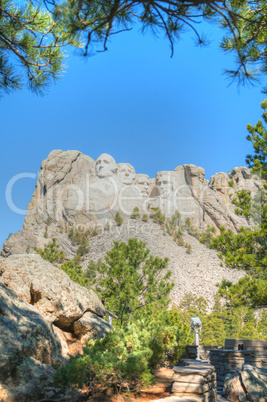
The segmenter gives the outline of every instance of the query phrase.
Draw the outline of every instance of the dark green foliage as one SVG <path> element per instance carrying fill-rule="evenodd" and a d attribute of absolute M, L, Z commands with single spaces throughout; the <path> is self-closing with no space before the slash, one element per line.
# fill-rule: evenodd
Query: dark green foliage
<path fill-rule="evenodd" d="M 220 287 L 220 295 L 226 298 L 229 305 L 234 306 L 244 305 L 245 306 L 249 306 L 252 308 L 263 307 L 267 307 L 267 276 L 265 271 L 263 278 L 259 278 L 248 275 L 238 281 L 238 283 L 234 285 L 230 282 L 225 280 L 224 279 Z"/>
<path fill-rule="evenodd" d="M 251 214 L 251 196 L 249 191 L 243 189 L 243 190 L 236 192 L 236 194 L 232 199 L 232 203 L 238 207 L 235 209 L 235 213 L 238 215 L 242 215 L 246 217 L 247 221 L 248 220 Z"/>
<path fill-rule="evenodd" d="M 249 134 L 246 138 L 252 143 L 254 150 L 254 155 L 247 155 L 246 161 L 251 169 L 252 167 L 252 172 L 258 174 L 263 180 L 267 181 L 267 132 L 260 119 L 255 126 L 249 124 L 247 127 Z M 267 123 L 267 98 L 261 104 L 263 111 L 262 117 L 265 123 Z"/>
<path fill-rule="evenodd" d="M 182 237 L 183 233 L 183 226 L 179 226 L 175 233 L 174 234 L 174 238 L 178 240 L 179 239 Z"/>
<path fill-rule="evenodd" d="M 175 237 L 175 231 L 180 229 L 182 232 L 182 228 L 181 215 L 179 212 L 180 211 L 175 211 L 175 212 L 171 217 L 171 218 L 166 220 L 166 229 L 169 235 L 170 234 L 172 236 L 174 235 Z"/>
<path fill-rule="evenodd" d="M 138 207 L 135 207 L 133 210 L 132 215 L 131 213 L 131 218 L 134 219 L 140 218 L 140 212 Z"/>
<path fill-rule="evenodd" d="M 116 212 L 115 219 L 116 224 L 119 226 L 121 226 L 123 222 L 123 218 L 121 216 L 119 212 Z"/>
<path fill-rule="evenodd" d="M 215 232 L 215 227 L 211 226 L 208 226 L 206 230 L 201 232 L 199 239 L 199 240 L 202 244 L 209 245 L 214 236 Z"/>
<path fill-rule="evenodd" d="M 164 313 L 159 314 L 157 321 L 153 315 L 150 322 L 137 321 L 136 323 L 128 323 L 122 328 L 116 328 L 102 339 L 89 342 L 84 350 L 84 354 L 75 357 L 71 357 L 68 363 L 57 371 L 54 378 L 56 386 L 65 387 L 69 385 L 80 388 L 85 384 L 91 391 L 96 386 L 100 384 L 102 389 L 113 387 L 117 392 L 131 390 L 138 390 L 143 385 L 148 385 L 154 381 L 154 377 L 151 373 L 151 370 L 164 361 L 168 357 L 171 362 L 176 363 L 183 352 L 186 344 L 192 340 L 190 334 L 189 327 L 183 324 L 177 310 L 173 309 Z"/>
<path fill-rule="evenodd" d="M 65 261 L 60 267 L 61 269 L 69 275 L 70 279 L 76 282 L 82 286 L 89 288 L 90 279 L 84 274 L 81 266 L 77 265 L 76 265 L 74 261 Z"/>
<path fill-rule="evenodd" d="M 96 263 L 92 260 L 90 260 L 88 266 L 88 267 L 85 274 L 87 278 L 89 278 L 90 279 L 92 283 L 96 283 L 96 280 L 97 274 L 99 270 L 100 264 L 101 266 L 101 262 L 99 259 L 97 263 Z"/>
<path fill-rule="evenodd" d="M 37 253 L 41 255 L 43 259 L 50 261 L 51 263 L 55 262 L 58 263 L 62 263 L 65 259 L 65 255 L 63 250 L 59 250 L 59 246 L 56 242 L 56 238 L 53 238 L 52 241 L 45 245 L 43 250 L 39 248 L 39 249 L 35 247 L 34 249 Z"/>
<path fill-rule="evenodd" d="M 178 247 L 179 246 L 184 246 L 184 241 L 182 237 L 179 237 L 177 240 Z"/>
<path fill-rule="evenodd" d="M 47 221 L 46 219 L 46 224 L 49 225 L 53 222 L 52 221 L 51 217 L 48 216 Z"/>
<path fill-rule="evenodd" d="M 73 259 L 74 264 L 78 266 L 79 265 L 82 263 L 82 257 L 80 255 L 76 254 Z"/>
<path fill-rule="evenodd" d="M 234 182 L 235 181 L 231 180 L 229 182 L 228 180 L 228 184 L 230 187 L 234 187 Z"/>
<path fill-rule="evenodd" d="M 185 228 L 188 232 L 192 231 L 191 220 L 188 216 L 185 221 Z"/>
<path fill-rule="evenodd" d="M 6 239 L 6 241 L 9 240 L 9 239 L 12 235 L 12 233 L 9 233 L 9 234 Z"/>
<path fill-rule="evenodd" d="M 98 229 L 96 228 L 92 228 L 85 230 L 81 227 L 78 227 L 78 229 L 75 229 L 71 228 L 68 235 L 73 245 L 78 245 L 78 250 L 77 248 L 76 256 L 74 257 L 74 261 L 78 266 L 81 262 L 83 256 L 87 254 L 90 250 L 89 241 L 90 238 L 98 233 Z"/>
<path fill-rule="evenodd" d="M 81 257 L 88 253 L 90 249 L 89 245 L 88 247 L 88 243 L 85 239 L 79 246 L 77 250 L 77 255 L 81 256 Z"/>
<path fill-rule="evenodd" d="M 262 180 L 263 187 L 259 192 L 257 196 L 252 201 L 249 194 L 244 192 L 239 193 L 235 201 L 239 208 L 239 213 L 250 219 L 255 224 L 251 227 L 240 229 L 239 233 L 235 234 L 231 231 L 221 227 L 221 234 L 212 240 L 210 246 L 218 250 L 220 254 L 225 260 L 226 264 L 232 267 L 247 270 L 247 275 L 243 278 L 235 285 L 228 281 L 223 281 L 220 288 L 220 295 L 225 297 L 229 305 L 237 306 L 241 305 L 253 307 L 267 307 L 267 288 L 266 290 L 267 279 L 267 184 L 266 180 L 267 176 L 267 132 L 260 120 L 255 126 L 247 125 L 249 133 L 247 139 L 252 143 L 254 150 L 254 155 L 247 156 L 247 161 L 253 173 L 258 174 Z M 262 117 L 267 124 L 267 112 L 266 114 L 267 101 L 265 100 L 261 105 L 264 110 Z"/>
<path fill-rule="evenodd" d="M 153 354 L 150 359 L 150 366 L 153 368 L 165 361 L 172 365 L 178 364 L 177 363 L 184 352 L 186 346 L 192 342 L 193 338 L 189 327 L 189 323 L 184 323 L 180 312 L 176 306 L 172 306 L 172 309 L 166 311 L 165 309 L 159 310 L 155 308 L 151 315 L 145 322 L 144 328 L 147 328 L 153 336 L 148 346 L 153 350 Z"/>
<path fill-rule="evenodd" d="M 102 300 L 107 299 L 107 308 L 119 317 L 119 322 L 122 324 L 140 315 L 142 318 L 149 313 L 151 305 L 163 306 L 167 306 L 169 302 L 168 296 L 174 285 L 170 280 L 171 272 L 167 271 L 168 259 L 163 260 L 157 257 L 150 256 L 150 251 L 146 248 L 146 244 L 135 239 L 129 239 L 128 244 L 121 242 L 114 242 L 114 248 L 106 253 L 105 262 L 98 265 L 98 273 L 97 288 Z"/>
<path fill-rule="evenodd" d="M 66 0 L 53 9 L 56 21 L 62 21 L 66 27 L 66 31 L 77 33 L 83 32 L 86 39 L 84 55 L 90 54 L 91 43 L 100 43 L 103 50 L 107 50 L 107 45 L 113 35 L 122 31 L 131 29 L 136 23 L 141 24 L 142 33 L 148 31 L 156 36 L 161 33 L 169 40 L 172 55 L 174 50 L 174 44 L 180 37 L 182 33 L 188 29 L 192 30 L 197 43 L 201 46 L 208 43 L 204 36 L 199 34 L 195 26 L 203 20 L 214 24 L 224 31 L 225 35 L 220 42 L 221 49 L 226 53 L 234 53 L 237 65 L 236 69 L 226 71 L 229 78 L 242 84 L 247 81 L 252 84 L 255 79 L 255 74 L 261 72 L 266 73 L 266 3 L 262 0 L 258 1 L 256 5 L 253 1 L 242 0 L 236 1 L 232 0 L 222 3 L 206 1 L 186 2 L 163 0 L 147 0 L 128 2 L 121 0 L 102 1 L 98 0 L 84 0 L 77 3 L 70 0 Z M 259 69 L 250 70 L 251 64 L 261 65 Z M 50 6 L 54 3 L 46 1 Z"/>
<path fill-rule="evenodd" d="M 196 299 L 191 293 L 186 295 L 181 302 L 179 306 L 184 322 L 189 322 L 191 317 L 196 316 L 200 317 L 203 325 L 200 335 L 200 344 L 210 346 L 215 345 L 219 346 L 224 345 L 225 338 L 248 339 L 267 339 L 267 332 L 265 326 L 267 313 L 262 311 L 257 319 L 256 316 L 255 311 L 246 306 L 233 307 L 229 307 L 221 303 L 218 294 L 215 298 L 215 303 L 213 307 L 213 311 L 210 313 L 207 312 L 207 303 L 204 298 L 200 298 Z"/>
<path fill-rule="evenodd" d="M 110 224 L 107 222 L 105 225 L 104 229 L 105 231 L 109 231 L 110 229 Z"/>
<path fill-rule="evenodd" d="M 66 46 L 68 43 L 78 47 L 78 43 L 70 30 L 67 30 L 61 22 L 55 23 L 51 14 L 42 6 L 42 2 L 18 2 L 7 0 L 1 0 L 0 5 L 0 90 L 8 92 L 13 90 L 22 88 L 25 79 L 30 90 L 39 93 L 43 93 L 46 86 L 59 77 L 62 72 L 63 64 L 63 54 L 62 47 Z"/>
<path fill-rule="evenodd" d="M 141 330 L 133 323 L 124 328 L 118 328 L 107 334 L 104 338 L 89 342 L 87 346 L 84 350 L 84 354 L 76 357 L 71 357 L 68 364 L 59 369 L 55 375 L 54 379 L 57 386 L 63 386 L 71 385 L 80 389 L 84 384 L 93 390 L 94 385 L 101 384 L 102 388 L 106 389 L 113 386 L 118 392 L 127 384 L 131 385 L 131 389 L 136 389 L 142 385 L 149 384 L 153 379 L 148 366 L 148 362 L 153 352 L 148 347 L 148 334 Z"/>
<path fill-rule="evenodd" d="M 187 254 L 191 254 L 192 252 L 192 246 L 191 245 L 187 243 L 185 246 L 186 248 L 186 252 Z"/>
<path fill-rule="evenodd" d="M 69 44 L 80 47 L 79 36 L 85 37 L 84 48 L 84 55 L 91 55 L 91 44 L 101 44 L 103 50 L 107 50 L 107 44 L 114 34 L 131 29 L 138 21 L 143 32 L 148 30 L 157 36 L 160 31 L 168 38 L 171 48 L 171 55 L 174 50 L 174 43 L 187 28 L 191 29 L 195 36 L 197 44 L 202 45 L 208 43 L 204 36 L 199 34 L 194 25 L 204 20 L 215 24 L 225 31 L 225 35 L 220 45 L 225 53 L 234 52 L 236 56 L 237 68 L 226 72 L 230 79 L 235 80 L 242 84 L 247 81 L 251 83 L 255 82 L 255 75 L 261 72 L 265 74 L 267 70 L 266 49 L 266 9 L 264 0 L 259 0 L 256 7 L 253 1 L 241 0 L 237 1 L 231 0 L 223 4 L 209 1 L 181 2 L 177 0 L 147 0 L 128 2 L 121 0 L 102 1 L 98 0 L 82 0 L 78 2 L 70 0 L 64 0 L 60 2 L 46 0 L 24 3 L 8 0 L 1 0 L 0 7 L 0 88 L 8 92 L 23 87 L 23 74 L 29 88 L 38 93 L 43 93 L 45 88 L 55 79 L 59 78 L 63 67 L 63 49 Z M 250 64 L 256 64 L 256 69 L 250 70 Z"/>
<path fill-rule="evenodd" d="M 47 238 L 48 236 L 48 226 L 46 225 L 44 234 L 44 238 Z"/>
<path fill-rule="evenodd" d="M 147 214 L 143 214 L 142 219 L 142 221 L 147 222 L 148 220 L 149 219 Z"/>
<path fill-rule="evenodd" d="M 71 241 L 74 245 L 81 245 L 86 243 L 92 235 L 93 229 L 87 229 L 85 232 L 82 227 L 78 227 L 78 229 L 71 228 L 68 234 L 68 236 Z"/>
<path fill-rule="evenodd" d="M 150 216 L 156 224 L 157 223 L 163 225 L 165 221 L 165 216 L 162 212 L 160 208 L 151 208 L 151 214 Z"/>
<path fill-rule="evenodd" d="M 223 226 L 220 229 L 220 235 L 211 240 L 210 247 L 214 248 L 224 255 L 226 264 L 231 267 L 236 268 L 244 269 L 250 272 L 257 273 L 267 266 L 266 253 L 266 246 L 265 239 L 266 235 L 262 234 L 257 230 L 252 230 L 249 228 L 241 228 L 239 234 L 234 234 L 230 229 L 226 230 Z"/>

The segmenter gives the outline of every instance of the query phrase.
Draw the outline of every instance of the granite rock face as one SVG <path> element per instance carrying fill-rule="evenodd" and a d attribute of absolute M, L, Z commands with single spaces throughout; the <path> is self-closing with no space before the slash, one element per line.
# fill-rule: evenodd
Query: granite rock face
<path fill-rule="evenodd" d="M 80 319 L 74 322 L 74 331 L 75 335 L 81 339 L 83 345 L 85 345 L 88 340 L 93 337 L 103 337 L 110 331 L 112 327 L 106 322 L 97 315 L 90 312 L 86 312 Z"/>
<path fill-rule="evenodd" d="M 24 402 L 41 400 L 42 398 L 53 397 L 56 391 L 53 387 L 53 381 L 54 367 L 65 362 L 62 353 L 61 344 L 53 329 L 53 325 L 42 316 L 35 307 L 19 299 L 13 291 L 5 286 L 1 280 L 0 281 L 0 361 L 0 401 L 19 401 Z"/>
<path fill-rule="evenodd" d="M 72 330 L 74 322 L 80 319 L 85 313 L 89 311 L 98 316 L 103 318 L 105 315 L 104 307 L 93 290 L 87 289 L 70 280 L 69 276 L 62 270 L 54 266 L 39 255 L 35 254 L 27 254 L 25 255 L 13 255 L 0 261 L 0 271 L 1 279 L 6 286 L 15 291 L 20 299 L 35 306 L 42 315 L 46 319 L 53 323 L 58 327 L 64 330 Z"/>
<path fill-rule="evenodd" d="M 188 216 L 194 226 L 204 230 L 209 224 L 218 230 L 220 224 L 235 231 L 241 226 L 247 225 L 246 221 L 234 213 L 235 206 L 230 202 L 236 190 L 246 189 L 255 194 L 261 183 L 244 167 L 233 169 L 229 174 L 219 173 L 213 176 L 209 183 L 205 178 L 205 172 L 203 168 L 192 165 L 177 166 L 173 171 L 159 171 L 154 179 L 144 174 L 136 174 L 134 167 L 127 163 L 116 163 L 113 157 L 107 154 L 103 154 L 95 161 L 91 158 L 77 151 L 67 151 L 55 150 L 42 162 L 39 176 L 33 196 L 27 210 L 27 214 L 21 232 L 13 235 L 4 244 L 1 254 L 4 256 L 23 253 L 37 245 L 41 247 L 44 243 L 43 236 L 47 225 L 52 236 L 59 237 L 64 233 L 66 226 L 79 226 L 88 227 L 99 226 L 103 228 L 107 223 L 114 224 L 114 218 L 117 210 L 125 217 L 130 216 L 134 208 L 138 207 L 141 214 L 149 214 L 149 208 L 160 208 L 168 218 L 178 209 L 184 221 Z M 228 181 L 233 181 L 231 188 Z"/>
<path fill-rule="evenodd" d="M 235 402 L 244 402 L 248 401 L 255 402 L 265 402 L 267 398 L 267 369 L 259 368 L 245 364 L 243 367 L 243 369 L 238 371 L 233 374 L 227 376 L 224 383 L 224 394 L 228 400 Z"/>

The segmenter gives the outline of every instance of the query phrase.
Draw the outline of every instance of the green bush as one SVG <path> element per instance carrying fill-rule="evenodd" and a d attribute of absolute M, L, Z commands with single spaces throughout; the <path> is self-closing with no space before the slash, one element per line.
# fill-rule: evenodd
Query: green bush
<path fill-rule="evenodd" d="M 180 212 L 176 210 L 174 214 L 172 215 L 170 219 L 167 219 L 166 223 L 166 227 L 168 234 L 170 234 L 172 236 L 174 235 L 175 237 L 176 233 L 175 232 L 177 228 L 182 227 L 181 220 L 181 216 Z"/>
<path fill-rule="evenodd" d="M 212 240 L 215 235 L 215 227 L 211 226 L 208 226 L 206 230 L 201 232 L 199 239 L 200 243 L 207 245 L 209 245 L 210 244 Z"/>
<path fill-rule="evenodd" d="M 176 363 L 179 358 L 184 351 L 185 345 L 192 340 L 189 327 L 183 324 L 177 310 L 171 310 L 157 315 L 157 320 L 152 319 L 150 325 L 142 321 L 134 323 L 128 323 L 124 328 L 115 328 L 103 338 L 90 341 L 84 350 L 84 354 L 75 357 L 71 357 L 68 363 L 57 371 L 54 377 L 55 385 L 63 387 L 70 386 L 80 388 L 85 385 L 93 391 L 95 387 L 100 385 L 102 389 L 113 387 L 116 392 L 131 390 L 138 390 L 142 386 L 147 385 L 154 382 L 154 377 L 151 372 L 156 366 L 164 362 L 168 356 L 170 362 Z"/>
<path fill-rule="evenodd" d="M 65 259 L 65 254 L 63 250 L 59 250 L 59 246 L 56 242 L 56 238 L 53 238 L 51 242 L 50 242 L 44 246 L 44 249 L 37 248 L 35 247 L 34 249 L 37 253 L 41 255 L 43 259 L 50 261 L 52 264 L 53 262 L 62 263 Z"/>
<path fill-rule="evenodd" d="M 166 218 L 164 214 L 162 212 L 160 208 L 151 208 L 152 211 L 150 216 L 153 220 L 155 223 L 164 224 Z"/>
<path fill-rule="evenodd" d="M 118 226 L 121 226 L 123 222 L 123 218 L 121 216 L 119 212 L 116 212 L 115 218 L 115 222 L 116 222 Z"/>
<path fill-rule="evenodd" d="M 192 252 L 192 246 L 191 245 L 187 243 L 186 246 L 186 252 L 187 254 L 191 254 Z"/>
<path fill-rule="evenodd" d="M 46 224 L 49 225 L 53 222 L 52 221 L 51 217 L 48 216 L 47 221 L 46 219 Z"/>
<path fill-rule="evenodd" d="M 104 227 L 104 229 L 105 231 L 109 231 L 110 229 L 110 224 L 107 222 Z"/>
<path fill-rule="evenodd" d="M 181 237 L 180 236 L 177 240 L 178 247 L 179 246 L 184 246 L 184 239 Z"/>
<path fill-rule="evenodd" d="M 55 385 L 63 387 L 70 386 L 77 388 L 81 388 L 84 384 L 93 390 L 94 386 L 101 385 L 102 389 L 106 389 L 112 387 L 118 392 L 129 389 L 134 390 L 138 389 L 142 385 L 147 385 L 153 381 L 153 377 L 150 372 L 149 361 L 153 353 L 149 348 L 148 344 L 149 340 L 149 332 L 140 329 L 136 324 L 131 323 L 125 328 L 118 328 L 113 330 L 103 338 L 90 341 L 84 350 L 84 354 L 75 357 L 71 357 L 68 363 L 57 371 L 54 377 Z"/>
<path fill-rule="evenodd" d="M 148 220 L 149 219 L 147 214 L 143 214 L 142 219 L 142 221 L 147 222 Z"/>
<path fill-rule="evenodd" d="M 63 271 L 69 275 L 70 279 L 79 284 L 82 286 L 89 288 L 89 285 L 90 281 L 84 273 L 81 266 L 77 265 L 76 265 L 74 261 L 68 261 L 63 264 L 60 267 Z"/>
<path fill-rule="evenodd" d="M 131 213 L 131 218 L 134 219 L 140 218 L 140 212 L 138 207 L 135 207 L 133 210 L 132 215 Z"/>

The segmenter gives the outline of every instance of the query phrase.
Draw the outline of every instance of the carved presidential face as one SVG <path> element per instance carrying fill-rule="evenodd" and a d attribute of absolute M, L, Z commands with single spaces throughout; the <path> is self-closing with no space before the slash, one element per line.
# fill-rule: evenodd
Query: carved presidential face
<path fill-rule="evenodd" d="M 161 198 L 167 198 L 169 195 L 173 190 L 172 182 L 171 181 L 171 177 L 169 172 L 162 172 L 164 173 L 159 173 L 157 176 L 157 183 Z"/>
<path fill-rule="evenodd" d="M 105 153 L 100 155 L 96 161 L 95 167 L 95 171 L 96 175 L 100 178 L 110 177 L 117 173 L 117 169 L 118 169 L 115 161 L 113 157 Z"/>
<path fill-rule="evenodd" d="M 120 182 L 125 185 L 130 185 L 133 183 L 135 176 L 135 170 L 133 166 L 127 163 L 119 163 L 118 166 L 118 177 Z"/>
<path fill-rule="evenodd" d="M 139 187 L 141 195 L 143 196 L 147 196 L 149 193 L 150 180 L 148 175 L 142 174 L 138 175 L 137 176 L 136 181 L 136 185 Z"/>

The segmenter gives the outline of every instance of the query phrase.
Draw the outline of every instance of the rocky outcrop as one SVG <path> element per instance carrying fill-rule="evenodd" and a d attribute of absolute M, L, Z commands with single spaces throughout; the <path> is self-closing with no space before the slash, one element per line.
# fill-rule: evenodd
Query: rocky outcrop
<path fill-rule="evenodd" d="M 90 312 L 87 312 L 78 320 L 74 322 L 74 334 L 79 337 L 84 345 L 89 339 L 90 339 L 94 337 L 103 337 L 111 330 L 111 326 L 103 320 L 98 316 Z"/>
<path fill-rule="evenodd" d="M 0 280 L 0 360 L 0 401 L 37 401 L 47 397 L 51 398 L 57 393 L 53 386 L 53 381 L 54 367 L 64 362 L 62 355 L 61 343 L 54 331 L 52 324 L 43 317 L 34 306 L 20 300 L 14 292 L 6 287 Z"/>
<path fill-rule="evenodd" d="M 176 167 L 173 171 L 159 171 L 154 179 L 144 174 L 136 174 L 134 167 L 127 163 L 117 163 L 111 155 L 103 154 L 95 161 L 91 158 L 77 151 L 67 151 L 55 150 L 49 154 L 48 158 L 42 162 L 39 176 L 33 196 L 27 210 L 27 214 L 21 232 L 13 235 L 4 244 L 2 255 L 20 254 L 44 244 L 44 235 L 47 226 L 51 237 L 59 237 L 66 231 L 69 226 L 82 226 L 86 228 L 96 226 L 104 228 L 106 224 L 113 225 L 116 212 L 119 211 L 125 217 L 130 216 L 134 208 L 138 207 L 142 214 L 149 214 L 149 208 L 159 207 L 168 218 L 178 209 L 184 221 L 189 216 L 193 225 L 204 230 L 209 224 L 217 229 L 222 225 L 235 231 L 242 225 L 247 225 L 246 220 L 235 214 L 231 199 L 236 190 L 249 189 L 254 195 L 261 184 L 250 172 L 248 168 L 234 168 L 229 174 L 219 173 L 213 176 L 209 183 L 205 178 L 205 172 L 203 168 L 190 164 Z"/>
<path fill-rule="evenodd" d="M 242 370 L 237 371 L 233 374 L 228 375 L 225 380 L 224 385 L 224 394 L 229 401 L 236 402 L 244 402 L 248 401 L 255 402 L 265 402 L 267 399 L 267 369 L 259 368 L 250 365 L 244 364 Z"/>
<path fill-rule="evenodd" d="M 14 290 L 20 299 L 34 305 L 45 318 L 63 330 L 72 330 L 74 322 L 80 319 L 85 313 L 89 311 L 98 316 L 103 318 L 105 315 L 105 310 L 102 304 L 93 290 L 87 289 L 70 280 L 69 276 L 62 270 L 54 266 L 39 255 L 35 254 L 28 254 L 24 255 L 14 255 L 2 260 L 0 268 L 1 278 L 4 284 L 11 289 Z"/>
<path fill-rule="evenodd" d="M 262 187 L 262 183 L 257 176 L 253 175 L 250 170 L 246 167 L 236 167 L 227 174 L 222 172 L 218 173 L 211 177 L 209 184 L 210 188 L 218 193 L 223 199 L 226 204 L 230 206 L 230 210 L 233 214 L 234 212 L 235 205 L 231 205 L 231 201 L 235 195 L 237 191 L 245 190 L 249 192 L 253 198 L 254 198 L 258 190 Z"/>

